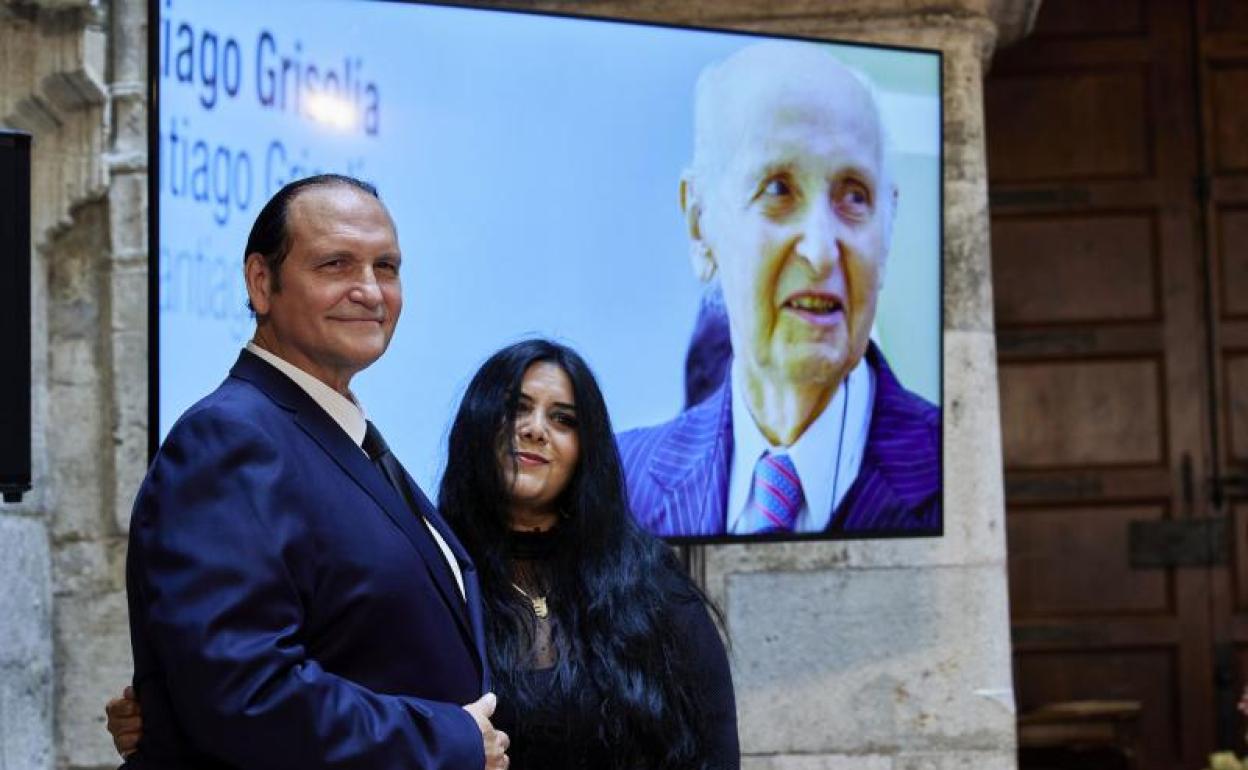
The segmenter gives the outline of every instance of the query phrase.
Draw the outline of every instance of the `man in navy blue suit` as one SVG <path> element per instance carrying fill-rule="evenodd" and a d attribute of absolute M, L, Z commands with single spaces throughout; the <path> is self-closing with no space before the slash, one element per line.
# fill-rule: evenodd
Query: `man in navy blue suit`
<path fill-rule="evenodd" d="M 244 273 L 257 331 L 222 385 L 186 412 L 171 429 L 139 491 L 131 521 L 127 579 L 136 688 L 144 720 L 140 747 L 126 762 L 130 768 L 489 768 L 505 768 L 507 737 L 489 724 L 494 704 L 484 652 L 479 590 L 474 566 L 450 530 L 388 450 L 350 391 L 350 380 L 385 352 L 401 310 L 400 253 L 391 217 L 367 183 L 327 174 L 295 182 L 279 191 L 258 216 L 247 245 Z"/>
<path fill-rule="evenodd" d="M 668 423 L 622 433 L 619 442 L 635 516 L 652 532 L 670 537 L 837 532 L 849 535 L 940 531 L 940 421 L 938 408 L 903 388 L 870 338 L 889 247 L 898 192 L 890 174 L 878 106 L 865 81 L 815 43 L 773 42 L 751 45 L 703 71 L 696 90 L 694 159 L 681 179 L 680 198 L 687 225 L 694 270 L 704 282 L 716 281 L 705 297 L 690 353 L 690 386 L 711 390 L 708 395 L 690 393 L 686 411 Z"/>

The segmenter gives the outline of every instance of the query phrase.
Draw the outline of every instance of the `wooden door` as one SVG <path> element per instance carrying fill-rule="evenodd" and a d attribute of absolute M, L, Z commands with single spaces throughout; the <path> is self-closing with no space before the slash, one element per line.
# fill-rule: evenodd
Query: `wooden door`
<path fill-rule="evenodd" d="M 1217 570 L 1209 565 L 1219 511 L 1210 502 L 1204 481 L 1213 474 L 1206 290 L 1199 187 L 1201 150 L 1192 7 L 1180 0 L 1043 0 L 1034 34 L 1018 46 L 999 52 L 986 86 L 994 283 L 1004 443 L 1015 682 L 1020 712 L 1062 700 L 1138 700 L 1137 765 L 1142 770 L 1198 770 L 1216 741 L 1215 634 L 1212 601 Z"/>
<path fill-rule="evenodd" d="M 1197 16 L 1197 86 L 1200 98 L 1201 152 L 1201 180 L 1197 187 L 1209 283 L 1207 304 L 1208 346 L 1211 372 L 1209 421 L 1215 426 L 1211 450 L 1215 461 L 1207 484 L 1213 506 L 1225 516 L 1228 548 L 1214 571 L 1212 610 L 1220 743 L 1244 749 L 1244 726 L 1232 708 L 1248 672 L 1248 1 L 1203 0 Z"/>

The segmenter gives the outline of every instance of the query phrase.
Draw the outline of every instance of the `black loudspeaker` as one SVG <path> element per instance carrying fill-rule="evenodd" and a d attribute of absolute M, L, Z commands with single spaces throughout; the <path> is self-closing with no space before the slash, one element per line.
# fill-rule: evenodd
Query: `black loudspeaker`
<path fill-rule="evenodd" d="M 0 490 L 6 503 L 20 503 L 23 493 L 31 489 L 31 138 L 29 134 L 0 129 Z"/>

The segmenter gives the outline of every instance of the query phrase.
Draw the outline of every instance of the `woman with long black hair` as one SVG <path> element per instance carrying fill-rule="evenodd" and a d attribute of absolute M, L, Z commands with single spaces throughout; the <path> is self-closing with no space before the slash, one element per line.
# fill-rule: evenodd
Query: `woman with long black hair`
<path fill-rule="evenodd" d="M 475 561 L 485 605 L 487 651 L 500 703 L 493 722 L 511 736 L 511 767 L 521 770 L 716 770 L 740 767 L 733 691 L 725 650 L 704 597 L 682 569 L 670 549 L 636 525 L 628 508 L 621 466 L 603 396 L 588 366 L 575 350 L 537 338 L 508 346 L 489 358 L 469 383 L 449 435 L 447 464 L 440 489 L 439 507 Z M 109 729 L 122 752 L 138 743 L 130 704 L 109 707 Z"/>
<path fill-rule="evenodd" d="M 701 596 L 667 547 L 636 525 L 627 506 L 623 476 L 605 403 L 589 367 L 572 349 L 546 340 L 529 340 L 505 348 L 488 359 L 469 384 L 451 430 L 438 505 L 476 562 L 485 604 L 488 652 L 500 699 L 499 723 L 514 739 L 509 754 L 518 768 L 721 768 L 739 765 L 732 687 L 723 646 Z"/>

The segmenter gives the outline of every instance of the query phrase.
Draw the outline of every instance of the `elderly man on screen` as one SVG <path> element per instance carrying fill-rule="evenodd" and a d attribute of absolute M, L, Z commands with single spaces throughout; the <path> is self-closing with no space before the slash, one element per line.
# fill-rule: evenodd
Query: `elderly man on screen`
<path fill-rule="evenodd" d="M 884 275 L 898 193 L 887 168 L 879 109 L 863 80 L 816 44 L 768 42 L 750 46 L 703 72 L 696 87 L 694 162 L 681 178 L 679 199 L 687 221 L 693 267 L 703 281 L 718 280 L 723 302 L 704 305 L 694 343 L 713 349 L 725 319 L 733 357 L 728 372 L 705 399 L 666 424 L 622 433 L 619 439 L 633 510 L 644 527 L 665 536 L 713 536 L 828 532 L 881 534 L 940 530 L 940 410 L 902 387 L 869 337 Z"/>

